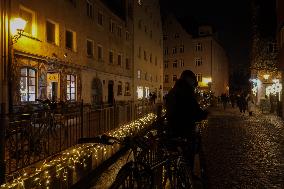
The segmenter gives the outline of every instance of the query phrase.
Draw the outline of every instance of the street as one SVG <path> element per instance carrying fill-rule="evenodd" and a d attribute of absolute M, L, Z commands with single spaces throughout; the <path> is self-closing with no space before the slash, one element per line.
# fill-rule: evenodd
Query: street
<path fill-rule="evenodd" d="M 221 108 L 211 108 L 208 124 L 208 127 L 202 129 L 202 133 L 203 145 L 207 168 L 209 188 L 219 188 L 223 189 L 234 188 L 280 188 L 284 189 L 284 125 L 280 118 L 274 115 L 256 113 L 252 116 L 245 115 L 241 115 L 236 107 L 235 109 L 229 108 L 225 110 Z"/>

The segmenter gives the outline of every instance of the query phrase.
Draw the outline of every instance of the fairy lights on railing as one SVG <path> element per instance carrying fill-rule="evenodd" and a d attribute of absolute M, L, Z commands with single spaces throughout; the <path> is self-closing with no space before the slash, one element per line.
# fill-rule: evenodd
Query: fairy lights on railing
<path fill-rule="evenodd" d="M 22 171 L 14 174 L 17 175 L 21 175 L 13 180 L 9 183 L 6 183 L 0 186 L 0 189 L 21 188 L 25 188 L 29 187 L 36 188 L 45 188 L 49 189 L 54 178 L 55 179 L 59 179 L 67 184 L 68 180 L 68 170 L 76 171 L 78 166 L 85 168 L 87 167 L 87 162 L 91 157 L 96 160 L 105 160 L 108 151 L 119 147 L 119 145 L 113 146 L 108 146 L 100 144 L 89 143 L 87 144 L 83 144 L 77 145 L 61 153 L 56 157 L 49 160 L 46 160 L 39 165 L 35 165 L 36 168 L 29 168 L 21 170 Z M 156 114 L 150 113 L 143 117 L 128 124 L 124 125 L 117 129 L 109 132 L 108 134 L 115 137 L 123 137 L 131 135 L 138 133 L 142 129 L 148 126 L 156 119 Z"/>

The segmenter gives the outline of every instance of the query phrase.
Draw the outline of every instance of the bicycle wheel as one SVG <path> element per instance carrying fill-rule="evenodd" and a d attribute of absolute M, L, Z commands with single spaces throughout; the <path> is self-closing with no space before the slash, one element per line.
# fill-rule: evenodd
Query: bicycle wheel
<path fill-rule="evenodd" d="M 133 162 L 128 162 L 120 169 L 117 175 L 115 180 L 111 186 L 110 189 L 149 189 L 153 188 L 153 176 L 151 170 L 141 163 Z"/>

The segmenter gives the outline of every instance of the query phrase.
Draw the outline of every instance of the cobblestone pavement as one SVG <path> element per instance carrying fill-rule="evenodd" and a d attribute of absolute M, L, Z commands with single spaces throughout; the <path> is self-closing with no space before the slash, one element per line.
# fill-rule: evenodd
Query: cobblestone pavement
<path fill-rule="evenodd" d="M 261 189 L 284 188 L 284 123 L 279 117 L 272 115 L 267 115 L 259 113 L 256 113 L 252 116 L 242 115 L 235 109 L 230 108 L 226 110 L 219 108 L 214 108 L 211 111 L 207 127 L 202 130 L 203 147 L 206 159 L 209 187 L 211 189 L 219 188 L 221 189 L 240 188 L 244 189 L 251 188 Z"/>

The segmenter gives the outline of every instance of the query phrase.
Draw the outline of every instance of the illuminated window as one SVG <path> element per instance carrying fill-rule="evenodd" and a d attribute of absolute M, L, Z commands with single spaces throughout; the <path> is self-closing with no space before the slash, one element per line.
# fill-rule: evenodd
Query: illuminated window
<path fill-rule="evenodd" d="M 93 40 L 87 40 L 87 56 L 89 57 L 93 57 L 94 55 L 94 44 Z"/>
<path fill-rule="evenodd" d="M 201 66 L 202 64 L 202 59 L 200 58 L 195 58 L 195 65 L 197 66 Z"/>
<path fill-rule="evenodd" d="M 140 79 L 141 79 L 141 70 L 137 70 L 137 78 Z"/>
<path fill-rule="evenodd" d="M 76 76 L 72 75 L 67 75 L 67 100 L 76 100 Z"/>
<path fill-rule="evenodd" d="M 138 99 L 142 99 L 143 97 L 143 87 L 141 86 L 137 86 L 137 97 Z"/>
<path fill-rule="evenodd" d="M 145 87 L 145 96 L 144 94 L 145 98 L 148 98 L 149 96 L 149 91 L 150 93 L 149 87 Z"/>
<path fill-rule="evenodd" d="M 86 7 L 87 15 L 89 18 L 93 18 L 93 10 L 94 12 L 93 4 L 88 0 L 86 2 Z"/>
<path fill-rule="evenodd" d="M 29 34 L 31 35 L 35 35 L 35 31 L 33 31 L 33 25 L 35 25 L 35 12 L 22 6 L 20 6 L 19 15 L 20 17 L 26 21 L 26 25 L 24 31 L 24 32 Z"/>
<path fill-rule="evenodd" d="M 37 83 L 36 70 L 31 68 L 21 68 L 20 73 L 21 71 L 20 84 L 20 88 L 21 100 L 22 102 L 26 102 L 35 101 L 36 97 L 36 85 Z"/>
<path fill-rule="evenodd" d="M 103 13 L 102 12 L 98 12 L 98 24 L 102 26 L 103 26 Z"/>
<path fill-rule="evenodd" d="M 117 94 L 117 96 L 121 96 L 122 94 L 122 83 L 120 80 L 118 83 Z"/>

